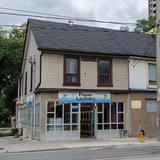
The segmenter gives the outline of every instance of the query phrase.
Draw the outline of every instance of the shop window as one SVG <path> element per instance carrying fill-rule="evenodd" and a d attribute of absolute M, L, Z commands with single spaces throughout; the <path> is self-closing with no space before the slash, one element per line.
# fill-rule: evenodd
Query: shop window
<path fill-rule="evenodd" d="M 70 124 L 70 104 L 65 104 L 64 109 L 64 123 L 66 123 Z"/>
<path fill-rule="evenodd" d="M 23 125 L 21 126 L 30 127 L 31 125 L 31 120 L 32 112 L 32 108 L 30 107 L 23 107 L 25 108 L 21 108 L 20 111 L 20 123 Z"/>
<path fill-rule="evenodd" d="M 102 130 L 103 129 L 102 124 L 98 124 L 98 130 Z"/>
<path fill-rule="evenodd" d="M 111 129 L 117 129 L 117 124 L 111 124 Z"/>
<path fill-rule="evenodd" d="M 106 130 L 110 129 L 110 125 L 108 124 L 104 124 L 104 130 Z"/>
<path fill-rule="evenodd" d="M 54 113 L 55 109 L 55 102 L 53 101 L 48 101 L 47 104 L 47 131 L 54 131 L 54 124 L 55 124 L 54 120 L 55 112 Z"/>
<path fill-rule="evenodd" d="M 47 131 L 54 131 L 54 125 L 47 125 Z"/>
<path fill-rule="evenodd" d="M 117 115 L 116 112 L 117 114 L 116 107 L 116 103 L 111 103 L 111 122 L 116 122 L 117 120 Z"/>
<path fill-rule="evenodd" d="M 72 121 L 73 125 L 74 123 L 78 123 L 78 114 L 76 113 L 72 113 Z"/>
<path fill-rule="evenodd" d="M 123 112 L 123 102 L 118 102 L 118 112 Z"/>
<path fill-rule="evenodd" d="M 64 85 L 80 85 L 80 61 L 79 57 L 65 56 L 64 59 Z"/>
<path fill-rule="evenodd" d="M 123 122 L 123 113 L 118 113 L 118 122 Z"/>
<path fill-rule="evenodd" d="M 118 124 L 118 129 L 124 129 L 124 124 Z"/>
<path fill-rule="evenodd" d="M 99 105 L 101 104 L 97 104 L 97 123 L 98 121 L 97 128 L 99 130 L 108 130 L 123 129 L 124 125 L 124 109 L 123 102 L 114 102 L 110 103 L 106 103 Z"/>
<path fill-rule="evenodd" d="M 74 130 L 74 131 L 79 129 L 79 104 L 75 103 L 76 104 L 66 104 L 60 105 L 55 101 L 53 100 L 51 100 L 47 102 L 47 131 L 69 131 Z"/>
<path fill-rule="evenodd" d="M 78 130 L 79 118 L 79 104 L 77 103 L 73 103 L 72 106 L 72 129 L 73 131 Z"/>
<path fill-rule="evenodd" d="M 111 86 L 112 84 L 112 63 L 111 59 L 99 59 L 98 62 L 98 86 Z"/>
<path fill-rule="evenodd" d="M 102 112 L 102 103 L 99 103 L 97 104 L 98 112 Z"/>
<path fill-rule="evenodd" d="M 70 125 L 64 125 L 64 131 L 70 131 Z"/>
<path fill-rule="evenodd" d="M 109 123 L 109 118 L 110 108 L 109 103 L 105 103 L 104 106 L 104 123 Z"/>
<path fill-rule="evenodd" d="M 75 131 L 73 130 L 78 130 L 78 125 L 72 125 L 72 130 Z"/>
<path fill-rule="evenodd" d="M 62 105 L 57 105 L 56 108 L 56 126 L 58 124 L 62 124 Z"/>

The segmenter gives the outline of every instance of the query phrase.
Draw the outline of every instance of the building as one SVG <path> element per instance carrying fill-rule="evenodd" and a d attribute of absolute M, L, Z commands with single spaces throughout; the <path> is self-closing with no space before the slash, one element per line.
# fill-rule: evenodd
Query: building
<path fill-rule="evenodd" d="M 122 132 L 127 131 L 127 135 L 132 136 L 136 136 L 141 128 L 146 129 L 146 118 L 153 116 L 146 116 L 145 107 L 149 105 L 147 109 L 152 110 L 154 102 L 150 101 L 146 104 L 146 100 L 155 100 L 156 94 L 154 77 L 150 71 L 154 70 L 153 66 L 148 69 L 149 62 L 155 63 L 155 37 L 143 33 L 131 32 L 126 32 L 115 30 L 93 27 L 74 25 L 38 20 L 28 19 L 27 30 L 19 84 L 18 98 L 16 106 L 16 120 L 17 127 L 22 127 L 24 136 L 43 141 L 59 139 L 78 139 L 87 137 L 101 139 L 113 138 L 122 136 Z M 148 129 L 146 134 L 151 135 Z M 147 86 L 149 81 L 151 87 Z M 151 124 L 147 123 L 149 128 Z M 156 115 L 154 111 L 153 117 Z M 148 80 L 148 75 L 151 79 Z"/>
<path fill-rule="evenodd" d="M 148 3 L 148 5 L 149 17 L 154 16 L 156 16 L 156 0 L 149 0 Z"/>

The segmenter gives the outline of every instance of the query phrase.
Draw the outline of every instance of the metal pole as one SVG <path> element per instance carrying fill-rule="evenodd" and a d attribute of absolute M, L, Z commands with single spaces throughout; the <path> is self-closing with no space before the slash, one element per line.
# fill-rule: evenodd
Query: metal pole
<path fill-rule="evenodd" d="M 157 113 L 157 122 L 158 132 L 157 141 L 160 141 L 160 0 L 156 0 L 156 22 L 157 26 L 156 41 L 156 55 L 157 71 L 157 110 L 158 108 Z"/>

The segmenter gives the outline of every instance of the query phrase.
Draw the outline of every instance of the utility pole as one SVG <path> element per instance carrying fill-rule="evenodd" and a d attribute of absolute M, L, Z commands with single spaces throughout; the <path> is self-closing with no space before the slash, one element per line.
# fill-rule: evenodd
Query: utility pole
<path fill-rule="evenodd" d="M 160 141 L 160 0 L 156 0 L 156 22 L 157 26 L 156 41 L 156 55 L 157 71 L 157 110 L 158 108 L 157 113 L 157 121 L 158 133 L 157 140 Z"/>

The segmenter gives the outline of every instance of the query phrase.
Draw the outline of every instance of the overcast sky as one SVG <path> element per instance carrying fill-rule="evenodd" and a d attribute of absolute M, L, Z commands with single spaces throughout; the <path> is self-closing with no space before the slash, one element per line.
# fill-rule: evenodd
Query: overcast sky
<path fill-rule="evenodd" d="M 102 20 L 107 21 L 129 22 L 136 22 L 137 19 L 147 18 L 148 16 L 148 0 L 0 0 L 0 7 L 4 7 L 20 9 L 26 10 L 39 11 L 47 13 L 63 15 L 67 16 L 71 16 L 85 18 Z M 21 17 L 4 15 L 0 14 L 0 24 L 20 24 L 26 21 L 27 18 Z M 99 24 L 87 24 L 88 25 L 96 25 L 109 28 L 111 27 L 116 28 L 120 26 L 118 26 Z M 10 11 L 0 9 L 0 11 L 3 11 L 8 12 Z M 87 23 L 82 22 L 79 24 L 85 24 Z"/>

